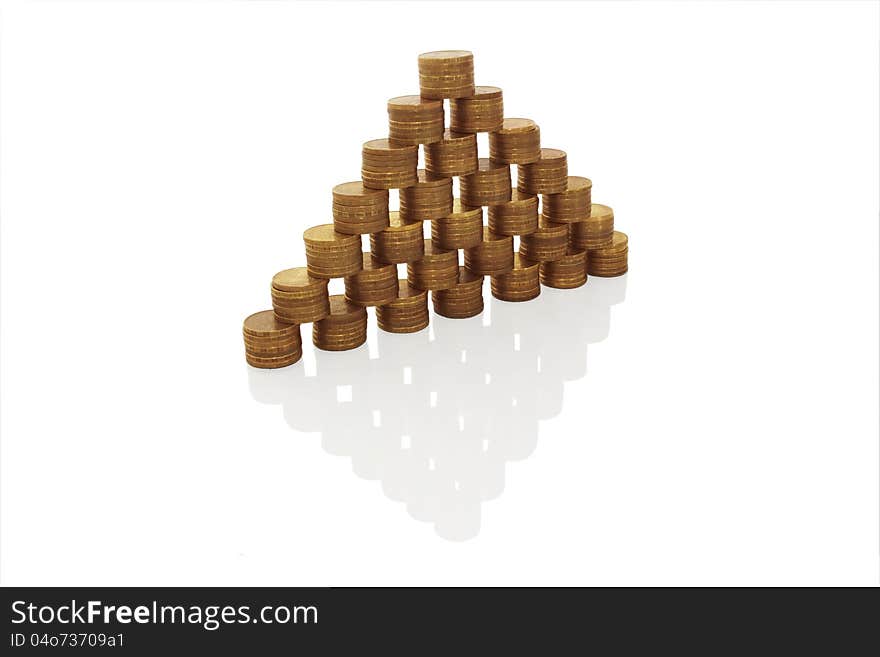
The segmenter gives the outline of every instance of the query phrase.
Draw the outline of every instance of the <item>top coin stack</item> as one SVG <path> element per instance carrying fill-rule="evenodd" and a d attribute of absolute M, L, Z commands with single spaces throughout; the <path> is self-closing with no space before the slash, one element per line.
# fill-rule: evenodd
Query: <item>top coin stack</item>
<path fill-rule="evenodd" d="M 448 99 L 472 96 L 475 91 L 473 54 L 468 51 L 456 50 L 430 52 L 419 55 L 418 62 L 421 96 L 430 99 Z"/>
<path fill-rule="evenodd" d="M 421 53 L 418 57 L 419 94 L 395 96 L 387 100 L 388 136 L 361 143 L 361 179 L 336 185 L 332 191 L 332 222 L 309 227 L 303 234 L 306 265 L 277 272 L 269 288 L 272 309 L 250 315 L 243 324 L 246 361 L 255 368 L 276 368 L 293 364 L 302 357 L 300 325 L 312 323 L 312 344 L 323 351 L 355 350 L 367 340 L 368 307 L 374 307 L 379 331 L 397 333 L 421 332 L 429 325 L 428 292 L 436 314 L 458 319 L 473 317 L 483 311 L 484 278 L 489 276 L 491 293 L 503 303 L 525 303 L 541 294 L 541 286 L 567 290 L 585 284 L 590 276 L 618 276 L 628 271 L 628 236 L 615 230 L 612 208 L 592 202 L 592 180 L 569 173 L 567 152 L 541 146 L 541 130 L 533 119 L 506 117 L 502 88 L 475 85 L 473 53 L 461 49 Z M 328 293 L 330 279 L 344 283 L 345 295 Z M 478 146 L 477 133 L 488 133 L 488 154 Z M 389 210 L 390 189 L 395 189 L 400 210 Z M 398 279 L 398 265 L 406 264 L 407 279 Z M 515 165 L 516 179 L 513 186 L 511 165 Z M 449 121 L 443 106 L 449 100 Z"/>

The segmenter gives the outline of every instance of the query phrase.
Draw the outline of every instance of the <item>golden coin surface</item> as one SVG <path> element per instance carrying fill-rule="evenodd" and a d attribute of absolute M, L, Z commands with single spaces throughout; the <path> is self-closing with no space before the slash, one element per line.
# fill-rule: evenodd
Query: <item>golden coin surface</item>
<path fill-rule="evenodd" d="M 363 269 L 355 275 L 345 278 L 345 298 L 355 304 L 366 306 L 374 306 L 389 302 L 397 298 L 398 286 L 397 269 L 395 265 L 383 263 L 378 260 L 368 252 L 364 252 L 363 257 Z"/>
<path fill-rule="evenodd" d="M 253 367 L 261 369 L 275 369 L 289 366 L 294 364 L 300 360 L 303 352 L 301 350 L 291 355 L 278 358 L 262 358 L 246 354 L 246 361 Z"/>
<path fill-rule="evenodd" d="M 490 160 L 506 164 L 527 164 L 537 161 L 540 157 L 540 128 L 533 120 L 522 118 L 505 118 L 500 129 L 489 133 Z"/>
<path fill-rule="evenodd" d="M 276 319 L 283 322 L 293 322 L 299 324 L 317 321 L 329 314 L 328 287 L 327 280 L 310 276 L 306 268 L 301 267 L 282 271 L 275 275 L 270 288 L 273 308 Z"/>
<path fill-rule="evenodd" d="M 248 349 L 252 348 L 256 349 L 270 347 L 289 347 L 301 342 L 301 337 L 298 329 L 294 333 L 279 337 L 260 337 L 251 335 L 243 332 L 243 336 L 245 345 Z M 291 323 L 283 322 L 282 323 L 290 324 Z"/>
<path fill-rule="evenodd" d="M 332 224 L 323 224 L 306 229 L 303 234 L 303 238 L 306 243 L 310 242 L 319 247 L 325 246 L 342 247 L 347 247 L 353 244 L 359 244 L 360 237 L 338 233 Z"/>
<path fill-rule="evenodd" d="M 532 132 L 538 129 L 537 125 L 533 120 L 524 118 L 504 118 L 502 126 L 497 132 L 503 135 L 509 134 L 526 133 Z"/>
<path fill-rule="evenodd" d="M 412 186 L 401 190 L 399 195 L 400 203 L 399 217 L 409 221 L 423 221 L 445 216 L 452 211 L 453 193 L 453 181 L 451 177 L 435 177 L 423 169 L 418 169 L 418 181 Z"/>
<path fill-rule="evenodd" d="M 355 205 L 377 204 L 381 205 L 384 202 L 387 206 L 388 194 L 387 190 L 381 190 L 371 189 L 364 186 L 362 181 L 358 180 L 339 184 L 335 186 L 332 191 L 335 202 L 344 204 Z"/>
<path fill-rule="evenodd" d="M 465 50 L 442 50 L 438 51 L 432 51 L 419 54 L 418 58 L 420 63 L 430 66 L 437 64 L 443 65 L 451 63 L 457 63 L 469 61 L 473 61 L 473 52 Z"/>
<path fill-rule="evenodd" d="M 454 99 L 450 100 L 451 118 L 451 127 L 453 131 L 470 133 L 485 132 L 490 132 L 500 129 L 503 124 L 503 100 L 502 91 L 499 87 L 485 86 L 476 86 L 472 96 Z"/>
<path fill-rule="evenodd" d="M 494 233 L 505 235 L 522 235 L 534 232 L 538 226 L 538 197 L 533 194 L 527 194 L 517 189 L 512 189 L 510 200 L 504 203 L 495 204 L 488 207 L 488 226 Z"/>
<path fill-rule="evenodd" d="M 620 231 L 614 231 L 611 245 L 602 249 L 597 250 L 595 254 L 600 257 L 604 256 L 613 255 L 623 250 L 628 248 L 628 236 L 624 233 Z"/>
<path fill-rule="evenodd" d="M 423 98 L 418 95 L 406 95 L 396 97 L 389 99 L 387 103 L 389 111 L 393 110 L 408 111 L 422 111 L 431 112 L 442 111 L 443 107 L 442 101 Z"/>
<path fill-rule="evenodd" d="M 387 106 L 389 121 L 389 141 L 396 145 L 414 145 L 432 143 L 440 140 L 443 136 L 445 116 L 442 101 L 425 99 L 418 96 L 409 95 L 389 99 Z"/>
<path fill-rule="evenodd" d="M 542 212 L 545 217 L 553 221 L 571 223 L 588 219 L 591 212 L 591 191 L 592 183 L 589 179 L 578 176 L 568 176 L 566 191 L 554 194 L 545 194 L 542 198 Z"/>
<path fill-rule="evenodd" d="M 372 254 L 382 262 L 399 264 L 420 259 L 423 253 L 424 243 L 422 221 L 403 219 L 398 211 L 392 211 L 390 215 L 389 226 L 384 230 L 370 235 L 370 246 Z"/>
<path fill-rule="evenodd" d="M 538 262 L 544 262 L 556 260 L 565 257 L 569 244 L 569 230 L 567 224 L 555 224 L 547 221 L 542 218 L 536 231 L 530 234 L 521 236 L 519 252 L 528 259 Z"/>
<path fill-rule="evenodd" d="M 399 291 L 396 299 L 377 308 L 377 324 L 381 330 L 394 333 L 409 333 L 421 330 L 428 326 L 429 318 L 427 304 L 427 291 L 411 286 L 406 279 L 399 279 Z"/>
<path fill-rule="evenodd" d="M 518 167 L 518 181 L 517 188 L 526 193 L 543 194 L 556 194 L 566 191 L 568 178 L 567 154 L 559 149 L 547 148 L 540 148 L 540 158 L 535 162 Z"/>
<path fill-rule="evenodd" d="M 365 155 L 373 155 L 381 157 L 397 156 L 406 157 L 417 151 L 417 147 L 413 146 L 401 146 L 392 144 L 387 137 L 366 141 L 362 146 L 362 150 Z"/>
<path fill-rule="evenodd" d="M 278 345 L 253 345 L 245 344 L 246 354 L 260 358 L 277 358 L 289 356 L 301 350 L 301 341 L 296 341 L 288 344 Z"/>
<path fill-rule="evenodd" d="M 494 297 L 504 301 L 519 302 L 526 301 L 536 298 L 540 293 L 539 263 L 527 259 L 517 252 L 514 256 L 512 268 L 508 272 L 493 275 L 490 280 L 491 293 Z"/>
<path fill-rule="evenodd" d="M 418 145 L 393 145 L 388 138 L 367 141 L 362 146 L 362 160 L 361 175 L 363 183 L 367 188 L 384 189 L 404 188 L 416 183 L 417 179 L 418 151 Z"/>
<path fill-rule="evenodd" d="M 478 275 L 489 275 L 503 273 L 511 270 L 514 262 L 513 237 L 493 233 L 488 227 L 483 227 L 483 241 L 477 246 L 464 250 L 464 260 L 466 268 Z"/>
<path fill-rule="evenodd" d="M 475 172 L 478 167 L 478 156 L 476 134 L 453 133 L 447 129 L 440 141 L 425 145 L 425 168 L 431 175 L 439 177 L 462 176 Z"/>
<path fill-rule="evenodd" d="M 479 158 L 477 171 L 469 175 L 460 177 L 460 197 L 463 203 L 472 207 L 505 203 L 511 199 L 511 188 L 510 169 L 509 165 L 493 162 L 487 158 Z"/>
<path fill-rule="evenodd" d="M 407 278 L 410 285 L 417 289 L 424 290 L 431 290 L 444 289 L 456 285 L 458 280 L 458 253 L 454 250 L 443 249 L 430 239 L 424 239 L 424 256 L 419 260 L 407 262 Z"/>
<path fill-rule="evenodd" d="M 423 53 L 418 56 L 418 64 L 420 87 L 420 95 L 425 98 L 438 99 L 471 96 L 474 90 L 473 54 L 468 51 L 461 51 L 452 50 Z"/>
<path fill-rule="evenodd" d="M 590 219 L 597 221 L 603 219 L 608 219 L 613 220 L 614 216 L 612 208 L 605 205 L 592 203 L 591 208 Z"/>
<path fill-rule="evenodd" d="M 323 289 L 327 289 L 327 281 L 309 276 L 306 267 L 297 267 L 284 270 L 275 274 L 272 279 L 272 287 L 278 290 L 291 292 L 304 291 L 318 293 Z"/>
<path fill-rule="evenodd" d="M 483 227 L 482 207 L 472 207 L 463 205 L 458 198 L 454 199 L 452 212 L 443 217 L 432 220 L 431 225 L 432 241 L 444 249 L 456 249 L 469 248 L 478 244 L 482 241 Z"/>
<path fill-rule="evenodd" d="M 273 310 L 263 310 L 248 316 L 243 323 L 243 333 L 257 337 L 266 337 L 279 338 L 285 336 L 290 336 L 299 332 L 298 326 L 294 324 L 287 324 L 280 322 L 275 318 Z"/>
<path fill-rule="evenodd" d="M 328 317 L 313 324 L 312 336 L 314 345 L 320 349 L 331 351 L 338 351 L 354 349 L 366 341 L 367 333 L 367 313 L 365 308 L 352 303 L 345 299 L 343 295 L 332 295 L 330 299 L 331 313 Z"/>
<path fill-rule="evenodd" d="M 624 232 L 614 231 L 610 246 L 588 251 L 587 263 L 588 273 L 593 276 L 604 277 L 613 277 L 621 275 L 628 271 L 628 237 Z"/>
<path fill-rule="evenodd" d="M 548 287 L 563 289 L 570 289 L 578 287 L 586 283 L 588 277 L 587 264 L 587 252 L 583 250 L 569 250 L 565 257 L 558 260 L 541 263 L 540 268 L 540 279 L 542 284 Z"/>

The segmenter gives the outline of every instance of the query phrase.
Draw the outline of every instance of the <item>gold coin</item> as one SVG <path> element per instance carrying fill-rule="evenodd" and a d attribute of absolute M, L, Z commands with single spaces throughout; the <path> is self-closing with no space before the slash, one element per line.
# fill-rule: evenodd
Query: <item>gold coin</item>
<path fill-rule="evenodd" d="M 349 205 L 357 207 L 365 205 L 383 207 L 387 208 L 388 202 L 388 194 L 387 190 L 377 190 L 364 187 L 363 182 L 359 180 L 339 184 L 335 186 L 332 191 L 334 203 L 342 205 Z"/>
<path fill-rule="evenodd" d="M 478 160 L 476 135 L 455 133 L 448 130 L 444 132 L 443 139 L 425 146 L 425 168 L 431 175 L 440 177 L 461 176 L 472 173 L 478 169 Z"/>
<path fill-rule="evenodd" d="M 352 245 L 361 243 L 359 237 L 355 236 L 346 235 L 336 232 L 332 224 L 323 224 L 306 229 L 302 235 L 307 247 L 310 243 L 317 248 L 329 248 L 333 249 L 350 248 Z"/>
<path fill-rule="evenodd" d="M 565 152 L 557 149 L 547 148 L 540 148 L 540 159 L 532 163 L 518 167 L 518 181 L 517 188 L 526 193 L 554 194 L 566 191 L 568 178 L 567 157 Z"/>
<path fill-rule="evenodd" d="M 584 221 L 590 216 L 591 206 L 591 190 L 592 184 L 589 179 L 577 176 L 568 176 L 566 190 L 560 193 L 552 194 L 545 194 L 542 198 L 542 212 L 545 217 L 555 222 L 571 222 Z"/>
<path fill-rule="evenodd" d="M 280 291 L 295 292 L 304 292 L 317 295 L 326 290 L 328 284 L 326 280 L 316 278 L 309 276 L 306 267 L 298 267 L 284 270 L 275 274 L 272 279 L 272 287 Z"/>
<path fill-rule="evenodd" d="M 504 301 L 518 302 L 532 300 L 540 294 L 540 275 L 539 263 L 527 259 L 520 254 L 515 253 L 512 268 L 507 272 L 491 276 L 490 283 L 491 292 L 494 297 Z"/>
<path fill-rule="evenodd" d="M 454 199 L 452 212 L 443 217 L 432 220 L 431 225 L 432 241 L 444 249 L 450 249 L 469 248 L 482 242 L 483 226 L 482 207 L 470 207 L 462 204 L 460 199 Z"/>
<path fill-rule="evenodd" d="M 388 100 L 387 104 L 389 112 L 394 111 L 423 113 L 434 114 L 443 112 L 443 102 L 439 100 L 426 99 L 418 95 L 406 95 L 392 98 Z"/>
<path fill-rule="evenodd" d="M 367 327 L 367 316 L 366 309 L 345 299 L 343 295 L 334 295 L 330 296 L 331 315 L 313 324 L 312 336 L 314 345 L 322 350 L 337 351 L 354 349 L 366 341 Z"/>
<path fill-rule="evenodd" d="M 465 50 L 442 50 L 440 51 L 432 51 L 419 54 L 418 59 L 420 65 L 428 66 L 458 64 L 470 61 L 473 62 L 473 52 Z"/>
<path fill-rule="evenodd" d="M 287 344 L 278 346 L 270 345 L 245 345 L 246 350 L 246 354 L 260 358 L 277 358 L 289 356 L 301 350 L 301 342 L 297 341 Z"/>
<path fill-rule="evenodd" d="M 399 217 L 409 221 L 423 221 L 445 216 L 452 211 L 453 193 L 452 177 L 434 177 L 423 169 L 418 169 L 418 183 L 401 191 Z"/>
<path fill-rule="evenodd" d="M 583 250 L 569 250 L 564 258 L 554 261 L 541 263 L 540 270 L 540 277 L 541 283 L 549 287 L 564 289 L 576 288 L 587 282 L 587 252 Z"/>
<path fill-rule="evenodd" d="M 568 249 L 568 224 L 554 224 L 542 218 L 536 231 L 527 235 L 522 236 L 520 242 L 520 252 L 524 257 L 537 262 L 544 262 L 556 260 L 565 257 Z"/>
<path fill-rule="evenodd" d="M 473 96 L 451 99 L 450 103 L 451 115 L 451 127 L 454 131 L 467 133 L 490 132 L 501 128 L 503 124 L 503 100 L 501 88 L 489 86 L 475 86 Z"/>
<path fill-rule="evenodd" d="M 444 289 L 456 285 L 458 280 L 458 256 L 457 251 L 453 250 L 442 249 L 430 239 L 425 239 L 423 243 L 424 255 L 420 260 L 407 262 L 407 278 L 410 286 L 420 290 L 431 290 Z"/>
<path fill-rule="evenodd" d="M 474 91 L 473 74 L 473 54 L 466 51 L 438 51 L 419 55 L 418 60 L 420 91 L 422 97 L 435 99 L 442 98 L 453 98 L 472 95 Z"/>
<path fill-rule="evenodd" d="M 382 330 L 394 333 L 409 333 L 418 331 L 427 327 L 429 320 L 427 305 L 427 291 L 412 287 L 406 279 L 399 279 L 399 292 L 396 299 L 377 308 L 377 325 Z"/>
<path fill-rule="evenodd" d="M 597 221 L 603 219 L 608 219 L 613 221 L 614 216 L 612 208 L 605 205 L 592 203 L 591 206 L 590 220 Z"/>
<path fill-rule="evenodd" d="M 274 349 L 291 351 L 301 344 L 301 338 L 298 330 L 297 332 L 289 336 L 282 338 L 258 338 L 247 334 L 243 334 L 245 347 L 247 351 L 252 351 L 257 352 L 268 349 Z"/>
<path fill-rule="evenodd" d="M 279 338 L 289 336 L 299 331 L 298 325 L 292 324 L 285 324 L 280 322 L 276 319 L 272 310 L 263 310 L 248 316 L 243 323 L 243 333 L 255 337 L 260 337 Z"/>
<path fill-rule="evenodd" d="M 464 262 L 467 269 L 478 275 L 489 275 L 503 273 L 511 270 L 514 262 L 513 240 L 511 236 L 498 235 L 492 232 L 488 227 L 483 227 L 483 241 L 477 246 L 464 250 Z"/>
<path fill-rule="evenodd" d="M 486 158 L 480 158 L 477 172 L 460 178 L 460 196 L 463 203 L 473 207 L 485 205 L 489 206 L 509 201 L 511 197 L 510 167 L 508 165 L 495 163 Z"/>
<path fill-rule="evenodd" d="M 538 226 L 538 199 L 536 195 L 524 193 L 515 188 L 511 193 L 510 201 L 489 206 L 488 211 L 488 226 L 494 233 L 505 235 L 524 235 L 535 231 Z"/>
<path fill-rule="evenodd" d="M 475 316 L 481 313 L 484 305 L 482 296 L 483 276 L 475 274 L 464 268 L 460 268 L 457 278 L 457 284 L 446 289 L 432 291 L 431 294 L 433 306 L 436 313 L 442 316 L 450 318 L 466 318 Z"/>
<path fill-rule="evenodd" d="M 290 355 L 274 358 L 263 358 L 246 354 L 246 360 L 251 366 L 262 369 L 274 369 L 288 366 L 297 362 L 301 359 L 302 353 L 300 350 Z"/>

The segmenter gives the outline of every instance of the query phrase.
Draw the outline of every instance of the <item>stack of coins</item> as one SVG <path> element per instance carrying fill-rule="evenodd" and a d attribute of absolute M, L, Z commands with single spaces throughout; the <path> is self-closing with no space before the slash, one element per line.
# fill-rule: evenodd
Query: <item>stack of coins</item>
<path fill-rule="evenodd" d="M 479 245 L 465 250 L 464 255 L 465 267 L 473 273 L 482 276 L 509 272 L 513 267 L 514 263 L 513 240 L 511 236 L 498 235 L 492 232 L 488 227 L 483 227 L 483 240 Z"/>
<path fill-rule="evenodd" d="M 421 259 L 407 263 L 407 275 L 409 284 L 415 288 L 422 290 L 441 290 L 455 286 L 458 281 L 458 251 L 442 249 L 429 239 L 425 239 L 424 244 L 424 255 Z"/>
<path fill-rule="evenodd" d="M 303 235 L 305 246 L 308 274 L 316 278 L 329 278 L 349 276 L 360 270 L 362 265 L 361 248 L 361 241 L 359 235 L 346 235 L 335 231 L 333 224 L 324 224 L 307 229 Z"/>
<path fill-rule="evenodd" d="M 431 176 L 425 169 L 419 169 L 417 173 L 417 183 L 400 191 L 400 205 L 399 216 L 403 219 L 409 221 L 420 221 L 431 220 L 446 216 L 452 211 L 453 201 L 453 183 L 452 178 Z"/>
<path fill-rule="evenodd" d="M 330 314 L 323 319 L 313 324 L 313 344 L 320 349 L 330 351 L 342 351 L 356 348 L 366 341 L 367 333 L 367 313 L 365 308 L 352 303 L 346 300 L 343 295 L 331 295 L 330 300 Z"/>
<path fill-rule="evenodd" d="M 591 210 L 589 216 L 583 221 L 570 224 L 570 247 L 576 250 L 592 250 L 610 246 L 614 231 L 614 217 L 612 208 L 599 204 L 591 204 Z"/>
<path fill-rule="evenodd" d="M 443 249 L 461 249 L 473 247 L 482 242 L 483 228 L 483 219 L 482 206 L 472 207 L 463 205 L 458 198 L 455 198 L 452 212 L 444 217 L 432 220 L 431 225 L 432 241 Z"/>
<path fill-rule="evenodd" d="M 517 252 L 514 256 L 513 267 L 509 272 L 491 276 L 491 294 L 499 300 L 515 302 L 527 301 L 536 298 L 540 293 L 540 286 L 539 263 L 527 259 Z"/>
<path fill-rule="evenodd" d="M 584 221 L 590 216 L 591 204 L 591 192 L 592 182 L 587 178 L 576 176 L 568 176 L 566 190 L 560 193 L 546 194 L 542 197 L 542 215 L 550 221 L 558 223 L 570 223 Z"/>
<path fill-rule="evenodd" d="M 418 152 L 418 146 L 406 145 L 393 146 L 388 139 L 376 139 L 364 143 L 362 149 L 362 180 L 365 187 L 376 189 L 388 189 L 409 187 L 417 182 Z"/>
<path fill-rule="evenodd" d="M 448 130 L 443 135 L 442 140 L 425 145 L 425 167 L 428 173 L 437 177 L 464 176 L 477 171 L 478 161 L 476 134 L 455 133 Z"/>
<path fill-rule="evenodd" d="M 545 262 L 557 260 L 566 256 L 568 245 L 568 225 L 548 222 L 542 216 L 537 230 L 521 237 L 519 253 L 529 260 L 537 262 Z"/>
<path fill-rule="evenodd" d="M 388 101 L 387 108 L 389 119 L 389 138 L 395 145 L 415 145 L 432 143 L 440 140 L 443 135 L 445 118 L 442 100 L 429 100 L 416 95 L 408 95 L 393 98 Z"/>
<path fill-rule="evenodd" d="M 311 322 L 313 341 L 318 350 L 352 350 L 366 342 L 369 306 L 375 306 L 381 340 L 394 340 L 385 333 L 416 333 L 429 325 L 428 292 L 438 315 L 456 319 L 478 316 L 484 309 L 483 278 L 490 275 L 492 295 L 502 301 L 524 301 L 540 295 L 542 286 L 571 289 L 586 284 L 588 276 L 619 276 L 628 270 L 628 242 L 626 234 L 614 231 L 614 216 L 610 207 L 591 203 L 592 182 L 586 177 L 569 176 L 566 152 L 541 147 L 541 130 L 534 120 L 504 117 L 504 101 L 501 88 L 474 85 L 473 54 L 467 51 L 436 51 L 418 55 L 420 95 L 397 96 L 387 101 L 388 137 L 362 143 L 361 180 L 336 185 L 332 191 L 333 223 L 311 227 L 304 232 L 306 266 L 278 271 L 271 284 L 272 309 L 248 317 L 243 328 L 247 362 L 257 367 L 283 367 L 301 359 L 300 325 Z M 488 133 L 489 158 L 478 158 L 477 134 Z M 329 295 L 328 280 L 343 277 L 345 294 Z M 398 189 L 399 211 L 390 212 L 391 189 Z M 399 264 L 407 264 L 407 279 L 398 279 Z M 516 190 L 511 185 L 511 165 L 517 165 Z M 363 236 L 369 234 L 370 252 L 362 252 Z M 418 169 L 420 146 L 424 146 L 424 169 Z M 454 199 L 455 177 L 459 178 L 460 198 Z M 445 100 L 449 101 L 450 121 L 446 125 Z M 483 225 L 483 206 L 488 208 L 488 225 Z M 425 239 L 425 221 L 430 221 L 430 239 Z"/>
<path fill-rule="evenodd" d="M 352 276 L 345 278 L 345 298 L 352 303 L 363 306 L 379 306 L 394 300 L 397 296 L 398 290 L 397 270 L 395 265 L 383 263 L 378 260 L 369 252 L 363 252 L 363 269 Z"/>
<path fill-rule="evenodd" d="M 557 149 L 547 148 L 540 148 L 540 159 L 532 163 L 518 167 L 518 181 L 517 188 L 526 193 L 541 194 L 556 194 L 566 191 L 568 177 L 567 156 L 565 152 Z"/>
<path fill-rule="evenodd" d="M 460 179 L 460 196 L 463 203 L 472 207 L 505 203 L 511 199 L 511 186 L 510 169 L 508 165 L 495 163 L 486 158 L 480 158 L 477 171 Z"/>
<path fill-rule="evenodd" d="M 345 234 L 365 234 L 379 231 L 388 225 L 389 199 L 387 190 L 366 188 L 360 180 L 337 185 L 332 189 L 334 229 L 338 232 Z"/>
<path fill-rule="evenodd" d="M 483 276 L 475 274 L 467 269 L 462 268 L 459 273 L 458 282 L 455 286 L 447 289 L 434 291 L 431 293 L 433 306 L 436 313 L 448 318 L 461 319 L 476 316 L 482 312 L 484 305 L 482 292 L 483 282 Z"/>
<path fill-rule="evenodd" d="M 473 95 L 468 97 L 457 98 L 450 101 L 451 117 L 451 127 L 453 131 L 461 133 L 492 132 L 502 128 L 503 122 L 503 102 L 502 91 L 499 87 L 487 86 L 476 86 Z"/>
<path fill-rule="evenodd" d="M 611 245 L 606 247 L 589 251 L 588 258 L 588 271 L 590 275 L 602 277 L 613 277 L 622 275 L 628 271 L 628 238 L 626 234 L 618 231 L 614 231 Z"/>
<path fill-rule="evenodd" d="M 538 161 L 540 157 L 540 129 L 533 120 L 521 118 L 505 118 L 500 129 L 490 133 L 489 137 L 490 159 L 494 162 L 505 164 L 526 164 Z"/>
<path fill-rule="evenodd" d="M 548 287 L 564 289 L 570 289 L 578 287 L 586 283 L 587 279 L 587 250 L 569 250 L 565 257 L 558 260 L 540 263 L 540 282 Z"/>
<path fill-rule="evenodd" d="M 275 316 L 280 322 L 301 324 L 317 321 L 327 316 L 330 312 L 327 280 L 310 276 L 306 267 L 299 267 L 285 270 L 274 275 L 271 285 L 271 295 Z"/>
<path fill-rule="evenodd" d="M 370 236 L 370 246 L 372 255 L 381 262 L 397 264 L 414 261 L 422 257 L 424 243 L 422 221 L 403 220 L 398 211 L 391 211 L 389 219 L 389 226 L 383 230 Z"/>
<path fill-rule="evenodd" d="M 468 51 L 449 50 L 423 53 L 418 56 L 418 64 L 420 83 L 420 95 L 425 98 L 434 99 L 456 98 L 474 95 L 474 73 L 473 54 Z"/>
<path fill-rule="evenodd" d="M 277 320 L 272 310 L 264 310 L 248 316 L 243 322 L 243 332 L 246 360 L 251 366 L 266 369 L 273 369 L 287 366 L 297 362 L 302 357 L 302 351 L 299 325 L 282 323 Z"/>
<path fill-rule="evenodd" d="M 388 303 L 377 308 L 377 320 L 378 326 L 381 330 L 392 333 L 410 333 L 422 330 L 428 326 L 429 320 L 427 301 L 427 291 L 411 287 L 406 279 L 400 279 L 399 284 L 399 292 L 395 299 Z"/>
<path fill-rule="evenodd" d="M 538 227 L 538 197 L 533 194 L 527 194 L 514 188 L 511 193 L 511 200 L 504 203 L 488 206 L 488 226 L 495 233 L 502 235 L 524 235 L 534 232 Z"/>

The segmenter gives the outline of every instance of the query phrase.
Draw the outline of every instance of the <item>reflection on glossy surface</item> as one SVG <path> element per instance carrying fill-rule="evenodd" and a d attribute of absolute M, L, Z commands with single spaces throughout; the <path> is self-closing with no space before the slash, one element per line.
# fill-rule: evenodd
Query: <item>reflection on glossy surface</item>
<path fill-rule="evenodd" d="M 433 523 L 437 534 L 449 540 L 466 540 L 480 533 L 482 503 L 500 495 L 504 488 L 506 462 L 527 458 L 536 448 L 539 422 L 559 414 L 562 408 L 564 382 L 584 377 L 587 367 L 587 344 L 602 341 L 609 333 L 611 306 L 624 301 L 627 276 L 609 279 L 591 278 L 585 286 L 572 290 L 542 289 L 541 296 L 525 304 L 496 301 L 483 289 L 488 303 L 483 315 L 458 321 L 432 315 L 430 328 L 415 334 L 399 335 L 376 331 L 378 357 L 372 358 L 367 344 L 351 352 L 314 351 L 316 373 L 308 376 L 303 362 L 281 370 L 248 369 L 251 394 L 258 402 L 282 405 L 286 422 L 297 431 L 320 432 L 323 448 L 332 455 L 351 457 L 353 472 L 365 479 L 380 481 L 386 497 L 405 504 L 412 518 Z"/>

